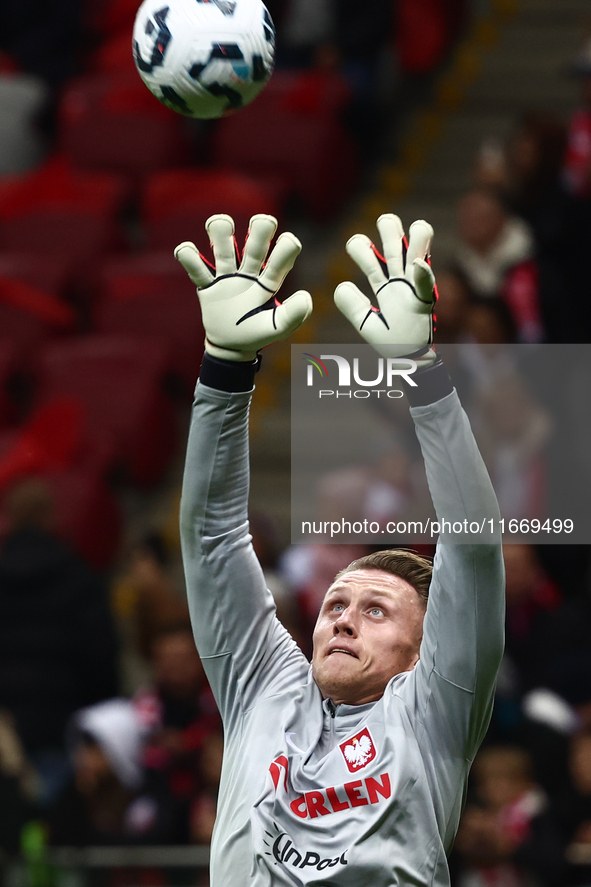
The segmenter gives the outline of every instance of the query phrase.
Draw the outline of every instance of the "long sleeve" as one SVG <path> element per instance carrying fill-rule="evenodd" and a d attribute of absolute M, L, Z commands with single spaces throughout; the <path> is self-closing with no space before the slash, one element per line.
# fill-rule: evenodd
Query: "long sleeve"
<path fill-rule="evenodd" d="M 284 683 L 297 677 L 305 680 L 309 663 L 275 616 L 275 605 L 252 547 L 247 518 L 249 486 L 248 434 L 249 393 L 230 393 L 209 387 L 200 382 L 197 386 L 187 451 L 181 506 L 181 537 L 189 606 L 196 644 L 226 726 L 263 695 L 277 692 Z"/>
<path fill-rule="evenodd" d="M 490 696 L 503 649 L 504 599 L 504 576 L 499 525 L 499 511 L 494 491 L 472 433 L 468 419 L 460 404 L 457 394 L 453 393 L 434 404 L 411 410 L 424 459 L 430 491 L 438 520 L 453 525 L 477 524 L 485 529 L 478 542 L 470 542 L 470 532 L 455 534 L 448 529 L 441 533 L 435 559 L 433 577 L 425 624 L 421 661 L 446 680 L 475 694 L 477 699 Z"/>
<path fill-rule="evenodd" d="M 440 827 L 449 847 L 455 833 L 461 809 L 467 770 L 484 736 L 491 715 L 496 675 L 503 651 L 504 615 L 504 573 L 496 497 L 468 421 L 454 390 L 434 403 L 411 409 L 425 464 L 430 491 L 438 520 L 456 522 L 486 521 L 485 543 L 455 542 L 453 533 L 441 534 L 437 547 L 419 661 L 414 671 L 402 685 L 399 692 L 416 717 L 417 732 L 440 820 Z"/>

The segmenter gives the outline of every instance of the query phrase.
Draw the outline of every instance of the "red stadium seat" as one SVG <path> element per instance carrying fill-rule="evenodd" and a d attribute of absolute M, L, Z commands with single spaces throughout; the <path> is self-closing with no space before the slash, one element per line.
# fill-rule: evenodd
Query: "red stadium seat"
<path fill-rule="evenodd" d="M 108 450 L 113 447 L 115 461 L 126 469 L 132 482 L 147 486 L 159 478 L 166 466 L 174 445 L 174 417 L 171 403 L 162 388 L 162 379 L 168 363 L 167 346 L 160 340 L 93 335 L 71 339 L 48 345 L 41 356 L 40 404 L 61 397 L 72 397 L 80 401 L 86 409 L 88 434 L 93 443 Z"/>
<path fill-rule="evenodd" d="M 120 509 L 117 501 L 101 474 L 84 466 L 78 466 L 66 470 L 50 472 L 45 475 L 55 498 L 56 531 L 96 568 L 103 569 L 111 564 L 117 552 L 121 535 L 122 521 Z"/>
<path fill-rule="evenodd" d="M 209 246 L 204 229 L 205 220 L 214 213 L 227 213 L 235 219 L 238 244 L 242 244 L 246 236 L 250 217 L 256 213 L 267 213 L 278 216 L 281 208 L 282 196 L 275 187 L 268 183 L 234 172 L 217 169 L 202 170 L 173 170 L 152 175 L 145 188 L 142 215 L 150 248 L 173 249 L 182 240 L 193 240 L 202 251 L 209 255 Z"/>
<path fill-rule="evenodd" d="M 126 71 L 138 76 L 133 56 L 130 48 L 132 41 L 132 28 L 129 27 L 112 35 L 101 44 L 90 57 L 87 68 L 95 72 L 103 72 Z"/>
<path fill-rule="evenodd" d="M 358 170 L 353 143 L 342 127 L 338 116 L 344 105 L 347 94 L 341 82 L 333 76 L 313 73 L 298 75 L 288 75 L 274 85 L 275 74 L 267 88 L 251 106 L 219 121 L 214 137 L 214 155 L 220 165 L 258 176 L 279 177 L 302 202 L 307 211 L 319 220 L 329 217 L 339 209 L 356 184 Z"/>
<path fill-rule="evenodd" d="M 194 286 L 170 252 L 115 258 L 106 262 L 101 276 L 103 281 L 102 297 L 95 311 L 95 327 L 98 332 L 107 334 L 142 335 L 164 339 L 168 343 L 172 370 L 192 391 L 203 351 L 204 335 L 199 304 Z"/>
<path fill-rule="evenodd" d="M 144 86 L 136 71 L 118 71 L 84 76 L 71 82 L 62 99 L 60 109 L 60 148 L 75 167 L 88 170 L 105 170 L 124 173 L 136 182 L 148 172 L 188 162 L 190 158 L 190 148 L 185 121 L 157 101 Z M 131 51 L 128 43 L 127 52 L 131 60 Z"/>
<path fill-rule="evenodd" d="M 9 384 L 17 365 L 17 350 L 14 342 L 7 338 L 5 339 L 0 339 L 0 427 L 5 427 L 14 419 L 15 407 L 9 392 Z"/>
<path fill-rule="evenodd" d="M 108 256 L 103 262 L 98 273 L 99 298 L 107 298 L 125 299 L 135 295 L 143 295 L 147 291 L 155 291 L 165 293 L 171 290 L 177 292 L 181 290 L 187 294 L 195 291 L 195 287 L 190 281 L 183 267 L 175 260 L 171 250 L 155 250 L 147 252 Z"/>
<path fill-rule="evenodd" d="M 39 476 L 48 480 L 54 496 L 56 508 L 56 531 L 61 535 L 96 567 L 107 567 L 115 553 L 120 533 L 120 517 L 117 503 L 104 481 L 104 466 L 88 448 L 85 408 L 82 403 L 71 398 L 61 398 L 44 404 L 21 428 L 0 435 L 0 492 L 28 476 Z M 4 525 L 0 514 L 0 531 Z"/>
<path fill-rule="evenodd" d="M 131 45 L 131 33 L 138 6 L 137 0 L 83 0 L 82 4 L 83 18 L 85 24 L 88 29 L 101 37 L 106 37 L 124 32 L 129 35 L 129 45 Z"/>
<path fill-rule="evenodd" d="M 28 174 L 3 177 L 0 181 L 0 251 L 32 251 L 43 254 L 70 256 L 80 266 L 122 243 L 122 235 L 117 216 L 128 194 L 128 187 L 122 178 L 108 173 L 84 173 L 73 171 L 63 160 L 55 160 Z"/>
<path fill-rule="evenodd" d="M 0 276 L 0 331 L 18 348 L 21 365 L 20 369 L 27 369 L 26 365 L 35 354 L 41 343 L 58 334 L 72 331 L 75 327 L 76 321 L 75 313 L 71 306 L 54 296 L 39 289 L 24 281 Z"/>
<path fill-rule="evenodd" d="M 23 426 L 3 437 L 0 449 L 0 491 L 26 475 L 53 470 L 63 470 L 76 462 L 82 448 L 82 443 L 85 433 L 85 410 L 83 404 L 73 398 L 59 398 L 43 405 Z"/>
<path fill-rule="evenodd" d="M 72 275 L 72 260 L 65 255 L 50 255 L 27 251 L 17 252 L 0 252 L 0 278 L 18 280 L 29 284 L 53 296 L 61 296 L 68 291 Z"/>

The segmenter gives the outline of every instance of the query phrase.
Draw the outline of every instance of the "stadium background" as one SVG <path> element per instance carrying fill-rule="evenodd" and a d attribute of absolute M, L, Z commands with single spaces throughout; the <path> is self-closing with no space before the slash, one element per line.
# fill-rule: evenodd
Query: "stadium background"
<path fill-rule="evenodd" d="M 591 10 L 583 0 L 284 0 L 268 3 L 278 31 L 277 71 L 254 106 L 219 122 L 184 121 L 156 103 L 134 72 L 130 49 L 134 0 L 2 3 L 0 80 L 0 455 L 0 844 L 6 884 L 207 884 L 203 863 L 212 828 L 222 745 L 220 726 L 188 633 L 177 528 L 178 494 L 191 393 L 204 339 L 194 289 L 171 257 L 175 244 L 190 237 L 203 247 L 203 221 L 214 211 L 231 212 L 243 239 L 251 212 L 272 212 L 301 238 L 305 247 L 288 287 L 311 289 L 316 308 L 299 341 L 349 342 L 353 334 L 332 308 L 333 285 L 355 273 L 341 247 L 351 232 L 371 231 L 380 212 L 396 210 L 406 224 L 425 216 L 436 228 L 433 260 L 440 287 L 438 342 L 589 342 L 589 250 L 591 243 L 591 43 Z M 508 588 L 507 646 L 491 729 L 476 766 L 452 862 L 454 885 L 509 887 L 591 884 L 591 581 L 589 548 L 520 544 L 507 548 Z M 289 546 L 289 345 L 267 351 L 253 411 L 253 536 L 281 617 L 306 650 L 318 599 L 338 569 L 359 554 L 359 546 Z M 404 484 L 394 469 L 384 483 L 397 495 Z M 172 848 L 150 854 L 143 846 Z"/>

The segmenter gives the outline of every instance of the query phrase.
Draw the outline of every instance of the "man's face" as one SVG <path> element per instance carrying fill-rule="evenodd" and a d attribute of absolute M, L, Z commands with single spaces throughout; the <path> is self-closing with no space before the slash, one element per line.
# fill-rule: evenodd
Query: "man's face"
<path fill-rule="evenodd" d="M 346 574 L 334 582 L 326 594 L 313 634 L 313 676 L 324 697 L 329 697 L 334 703 L 361 704 L 379 699 L 383 695 L 386 685 L 394 675 L 412 669 L 418 660 L 425 609 L 415 589 L 403 579 L 381 570 L 371 569 L 359 569 Z"/>

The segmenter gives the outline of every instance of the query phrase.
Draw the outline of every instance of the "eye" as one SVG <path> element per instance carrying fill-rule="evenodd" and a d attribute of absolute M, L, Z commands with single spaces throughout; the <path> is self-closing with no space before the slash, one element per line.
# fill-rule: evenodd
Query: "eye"
<path fill-rule="evenodd" d="M 384 615 L 384 611 L 380 608 L 378 607 L 372 607 L 369 612 L 371 616 L 379 617 Z"/>
<path fill-rule="evenodd" d="M 341 603 L 335 603 L 332 608 L 333 612 L 335 612 L 339 613 L 343 612 L 345 608 L 343 604 Z"/>

